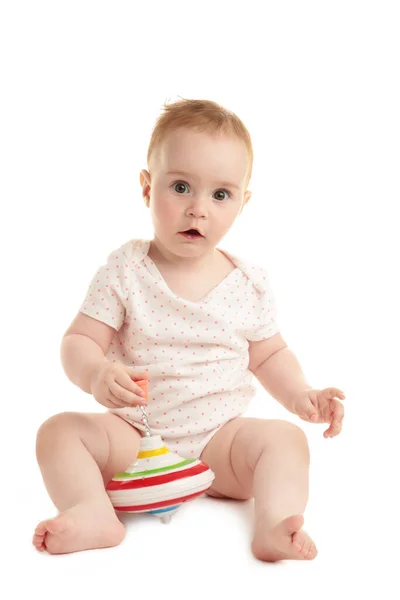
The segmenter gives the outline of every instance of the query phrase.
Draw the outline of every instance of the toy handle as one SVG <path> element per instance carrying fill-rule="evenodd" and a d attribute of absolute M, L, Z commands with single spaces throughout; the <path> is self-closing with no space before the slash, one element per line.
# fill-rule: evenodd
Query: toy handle
<path fill-rule="evenodd" d="M 144 379 L 143 380 L 139 380 L 135 381 L 136 386 L 137 385 L 144 391 L 145 395 L 146 396 L 144 398 L 147 404 L 148 400 L 148 380 Z"/>

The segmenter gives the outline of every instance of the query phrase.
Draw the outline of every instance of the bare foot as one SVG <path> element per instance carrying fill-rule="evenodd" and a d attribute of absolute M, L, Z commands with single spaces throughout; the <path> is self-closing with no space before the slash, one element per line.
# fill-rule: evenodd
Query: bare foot
<path fill-rule="evenodd" d="M 54 518 L 43 521 L 36 527 L 32 542 L 38 551 L 46 550 L 52 554 L 68 553 L 97 548 L 111 547 L 120 544 L 125 536 L 125 529 L 112 508 L 102 504 L 90 502 L 76 505 L 64 511 Z"/>
<path fill-rule="evenodd" d="M 252 544 L 252 551 L 255 557 L 264 561 L 273 562 L 290 559 L 299 560 L 310 560 L 315 558 L 318 552 L 313 541 L 307 533 L 301 529 L 304 522 L 303 516 L 299 515 L 294 515 L 287 518 L 271 529 L 268 528 L 266 519 L 261 516 L 256 524 L 255 533 Z"/>

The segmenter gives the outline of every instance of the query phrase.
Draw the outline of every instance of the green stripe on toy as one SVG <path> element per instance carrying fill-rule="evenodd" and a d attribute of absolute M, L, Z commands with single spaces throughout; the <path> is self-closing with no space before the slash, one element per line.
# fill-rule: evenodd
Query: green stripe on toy
<path fill-rule="evenodd" d="M 155 469 L 129 473 L 130 472 L 124 472 L 114 475 L 112 479 L 121 479 L 132 478 L 140 476 L 145 476 L 167 471 L 185 466 L 192 463 L 198 459 L 186 459 L 181 462 L 168 466 Z"/>

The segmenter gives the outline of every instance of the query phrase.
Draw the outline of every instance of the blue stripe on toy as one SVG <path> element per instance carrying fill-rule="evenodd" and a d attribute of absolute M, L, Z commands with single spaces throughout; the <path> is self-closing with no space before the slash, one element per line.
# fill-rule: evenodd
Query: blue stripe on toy
<path fill-rule="evenodd" d="M 177 509 L 180 505 L 180 504 L 177 505 L 161 509 L 154 510 L 148 511 L 147 510 L 148 514 L 157 514 L 166 512 Z"/>

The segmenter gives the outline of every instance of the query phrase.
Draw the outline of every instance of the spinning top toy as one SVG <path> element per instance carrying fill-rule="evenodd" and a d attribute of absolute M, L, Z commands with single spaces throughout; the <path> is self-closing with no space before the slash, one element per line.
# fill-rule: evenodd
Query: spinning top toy
<path fill-rule="evenodd" d="M 115 510 L 131 513 L 148 513 L 159 517 L 164 523 L 168 523 L 173 513 L 185 502 L 192 500 L 201 495 L 210 487 L 215 476 L 211 469 L 200 460 L 193 458 L 183 458 L 168 449 L 159 435 L 152 435 L 148 423 L 146 411 L 140 406 L 145 433 L 140 442 L 139 452 L 135 461 L 123 472 L 116 474 L 107 485 L 106 489 Z M 148 380 L 135 381 L 144 390 L 146 400 L 148 400 Z"/>

